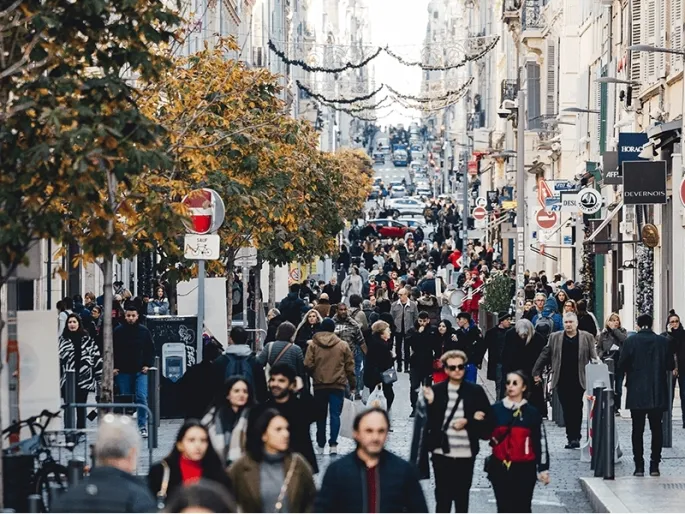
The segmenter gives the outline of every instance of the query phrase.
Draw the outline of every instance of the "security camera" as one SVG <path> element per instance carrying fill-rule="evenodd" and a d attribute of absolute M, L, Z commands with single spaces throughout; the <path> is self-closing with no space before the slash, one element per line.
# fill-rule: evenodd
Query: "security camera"
<path fill-rule="evenodd" d="M 500 107 L 497 111 L 497 114 L 499 118 L 506 119 L 511 115 L 511 111 L 507 109 L 501 108 Z"/>
<path fill-rule="evenodd" d="M 504 109 L 511 111 L 515 110 L 517 107 L 516 102 L 510 99 L 504 99 L 501 105 L 501 108 Z"/>

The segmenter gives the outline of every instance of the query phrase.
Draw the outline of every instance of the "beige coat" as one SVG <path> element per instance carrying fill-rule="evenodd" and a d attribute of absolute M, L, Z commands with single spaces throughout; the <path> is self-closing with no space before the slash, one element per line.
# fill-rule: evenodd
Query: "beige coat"
<path fill-rule="evenodd" d="M 544 347 L 533 369 L 533 376 L 541 376 L 543 370 L 546 365 L 551 364 L 553 372 L 553 380 L 552 387 L 557 387 L 560 374 L 562 358 L 562 348 L 564 337 L 564 331 L 560 331 L 551 334 L 547 346 Z M 579 378 L 581 387 L 585 390 L 586 382 L 585 366 L 593 359 L 597 359 L 595 343 L 595 339 L 589 332 L 582 331 L 578 331 L 579 337 L 579 358 L 578 362 L 579 370 Z"/>

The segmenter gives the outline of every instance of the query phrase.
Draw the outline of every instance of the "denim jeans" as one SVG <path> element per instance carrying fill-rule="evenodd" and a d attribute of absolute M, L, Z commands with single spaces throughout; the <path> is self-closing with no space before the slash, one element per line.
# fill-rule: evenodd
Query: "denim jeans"
<path fill-rule="evenodd" d="M 363 372 L 362 374 L 364 359 L 364 354 L 360 347 L 355 345 L 353 352 L 354 356 L 355 370 L 355 375 L 357 386 L 357 391 L 361 392 L 364 386 L 363 379 Z"/>
<path fill-rule="evenodd" d="M 135 403 L 141 404 L 147 406 L 148 390 L 148 379 L 146 374 L 140 372 L 136 373 L 119 373 L 115 378 L 116 383 L 121 395 L 135 395 Z M 139 429 L 147 428 L 147 419 L 148 415 L 146 410 L 139 408 L 137 420 Z"/>
<path fill-rule="evenodd" d="M 341 424 L 341 416 L 344 398 L 344 391 L 335 389 L 320 389 L 314 391 L 314 397 L 320 408 L 320 414 L 317 419 L 317 430 L 316 435 L 317 443 L 320 448 L 324 447 L 326 443 L 326 425 L 327 411 L 330 411 L 330 434 L 329 445 L 337 445 L 337 441 Z"/>

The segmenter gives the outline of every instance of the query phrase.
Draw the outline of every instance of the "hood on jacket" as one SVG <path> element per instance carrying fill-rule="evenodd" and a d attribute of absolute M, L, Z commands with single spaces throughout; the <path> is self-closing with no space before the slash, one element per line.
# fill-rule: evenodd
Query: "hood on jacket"
<path fill-rule="evenodd" d="M 241 357 L 245 357 L 251 355 L 252 351 L 250 345 L 240 344 L 233 344 L 229 345 L 225 352 L 226 354 Z"/>
<path fill-rule="evenodd" d="M 333 333 L 329 332 L 317 332 L 312 339 L 315 344 L 322 348 L 330 348 L 336 345 L 337 343 L 343 341 Z"/>
<path fill-rule="evenodd" d="M 553 295 L 549 295 L 543 308 L 542 312 L 543 316 L 550 316 L 554 314 L 558 313 L 558 305 L 556 300 Z"/>
<path fill-rule="evenodd" d="M 438 301 L 436 297 L 431 295 L 427 296 L 422 296 L 418 298 L 417 303 L 422 306 L 434 307 L 438 305 Z"/>

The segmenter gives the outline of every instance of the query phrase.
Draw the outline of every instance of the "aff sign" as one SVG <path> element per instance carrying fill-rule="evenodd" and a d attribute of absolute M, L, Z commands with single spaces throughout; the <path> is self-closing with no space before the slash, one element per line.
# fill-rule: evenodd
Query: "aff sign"
<path fill-rule="evenodd" d="M 618 185 L 622 184 L 622 178 L 618 163 L 618 152 L 614 151 L 606 151 L 602 156 L 602 162 L 603 180 L 605 185 Z"/>
<path fill-rule="evenodd" d="M 627 161 L 623 163 L 623 196 L 625 205 L 662 204 L 667 203 L 667 182 L 666 161 Z"/>

